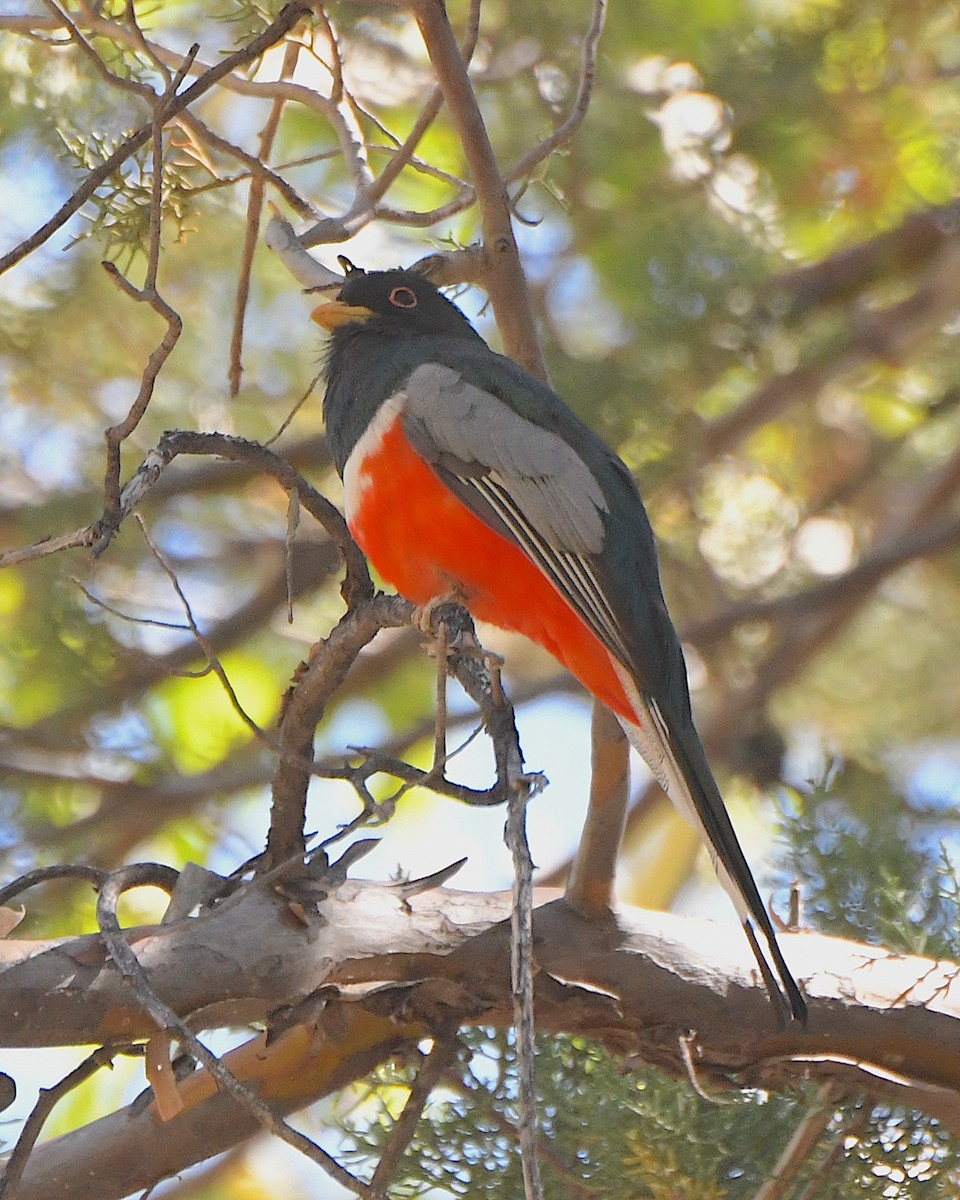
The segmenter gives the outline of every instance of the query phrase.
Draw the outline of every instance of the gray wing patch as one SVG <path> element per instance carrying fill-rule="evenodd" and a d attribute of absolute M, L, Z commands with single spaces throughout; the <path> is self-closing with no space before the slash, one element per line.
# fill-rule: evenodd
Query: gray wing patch
<path fill-rule="evenodd" d="M 524 419 L 496 397 L 463 380 L 458 371 L 433 363 L 419 366 L 404 385 L 404 430 L 416 449 L 481 518 L 517 543 L 613 654 L 626 664 L 631 658 L 619 621 L 599 581 L 591 557 L 602 552 L 604 540 L 603 514 L 609 509 L 600 485 L 576 452 L 557 435 Z"/>
<path fill-rule="evenodd" d="M 466 482 L 485 479 L 511 501 L 547 544 L 559 551 L 597 555 L 603 548 L 604 532 L 603 515 L 608 505 L 598 482 L 573 449 L 556 434 L 533 425 L 494 396 L 463 380 L 456 370 L 430 362 L 415 369 L 406 384 L 405 429 L 418 451 L 434 464 L 441 465 Z"/>

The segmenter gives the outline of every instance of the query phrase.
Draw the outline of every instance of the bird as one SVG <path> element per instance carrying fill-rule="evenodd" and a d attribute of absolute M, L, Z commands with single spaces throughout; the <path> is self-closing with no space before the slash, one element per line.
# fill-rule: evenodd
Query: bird
<path fill-rule="evenodd" d="M 347 272 L 336 296 L 315 308 L 310 317 L 330 335 L 323 358 L 325 427 L 328 446 L 342 480 L 345 516 L 351 533 L 385 582 L 418 607 L 455 595 L 475 619 L 524 635 L 546 650 L 615 716 L 669 798 L 699 831 L 743 925 L 780 1023 L 806 1021 L 805 999 L 788 967 L 694 725 L 683 650 L 664 600 L 654 535 L 634 477 L 626 465 L 552 389 L 486 343 L 461 310 L 424 276 L 410 269 L 364 270 L 341 258 Z"/>

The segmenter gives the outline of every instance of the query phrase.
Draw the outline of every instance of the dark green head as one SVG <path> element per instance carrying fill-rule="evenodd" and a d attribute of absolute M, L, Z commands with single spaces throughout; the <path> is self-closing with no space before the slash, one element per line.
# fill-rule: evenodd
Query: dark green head
<path fill-rule="evenodd" d="M 314 321 L 332 334 L 325 362 L 326 388 L 324 411 L 328 442 L 338 469 L 342 472 L 348 454 L 382 402 L 401 386 L 419 364 L 443 355 L 443 346 L 487 347 L 459 309 L 422 276 L 407 270 L 365 272 L 352 268 L 335 299 L 319 306 L 311 315 Z"/>
<path fill-rule="evenodd" d="M 354 269 L 348 275 L 335 300 L 319 306 L 312 314 L 312 320 L 334 334 L 335 340 L 358 329 L 388 336 L 450 336 L 478 340 L 479 336 L 461 311 L 432 284 L 415 272 L 401 269 L 369 272 Z"/>

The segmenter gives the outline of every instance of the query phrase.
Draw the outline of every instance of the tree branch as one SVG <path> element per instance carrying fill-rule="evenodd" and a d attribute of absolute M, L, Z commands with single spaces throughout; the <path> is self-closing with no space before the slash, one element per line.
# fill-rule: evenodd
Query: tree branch
<path fill-rule="evenodd" d="M 150 140 L 154 129 L 152 122 L 143 126 L 124 140 L 100 166 L 89 172 L 83 182 L 52 218 L 0 260 L 0 274 L 2 274 L 42 245 L 76 213 L 92 196 L 96 190 L 133 154 Z M 295 0 L 283 8 L 276 19 L 259 35 L 246 45 L 207 69 L 197 81 L 170 101 L 164 117 L 168 121 L 193 104 L 197 99 L 238 67 L 255 60 L 285 35 L 301 19 L 311 11 L 308 4 Z"/>
<path fill-rule="evenodd" d="M 509 198 L 461 54 L 441 0 L 423 0 L 415 10 L 417 21 L 447 107 L 459 135 L 470 171 L 480 210 L 485 271 L 483 283 L 489 295 L 507 354 L 538 378 L 546 379 L 546 368 L 536 331 L 534 317 L 513 231 Z"/>
<path fill-rule="evenodd" d="M 936 254 L 930 259 L 914 291 L 906 299 L 884 309 L 853 313 L 850 330 L 842 344 L 820 363 L 804 365 L 763 385 L 747 400 L 728 413 L 709 423 L 704 432 L 704 458 L 711 459 L 730 451 L 752 430 L 774 419 L 799 400 L 812 399 L 830 382 L 877 358 L 887 362 L 899 362 L 940 328 L 944 320 L 953 315 L 960 304 L 960 244 L 953 239 L 941 242 Z"/>

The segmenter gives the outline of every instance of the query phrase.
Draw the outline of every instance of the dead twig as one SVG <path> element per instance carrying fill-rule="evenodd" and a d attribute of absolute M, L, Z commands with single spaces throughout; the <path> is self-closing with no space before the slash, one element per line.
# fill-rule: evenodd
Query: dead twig
<path fill-rule="evenodd" d="M 105 1066 L 112 1067 L 113 1059 L 123 1052 L 125 1048 L 118 1046 L 101 1046 L 92 1052 L 87 1058 L 51 1088 L 40 1088 L 38 1098 L 23 1126 L 0 1178 L 0 1200 L 13 1200 L 19 1183 L 32 1151 L 50 1114 L 61 1099 Z"/>
<path fill-rule="evenodd" d="M 136 513 L 135 519 L 152 555 L 168 578 L 182 606 L 187 623 L 187 627 L 206 658 L 207 664 L 221 684 L 234 710 L 244 724 L 258 740 L 271 750 L 275 749 L 272 741 L 244 709 L 217 655 L 209 645 L 196 623 L 191 606 L 180 584 L 178 577 L 150 535 L 142 518 Z"/>
<path fill-rule="evenodd" d="M 285 178 L 262 162 L 257 156 L 247 152 L 212 129 L 193 113 L 184 111 L 177 119 L 176 125 L 191 135 L 191 143 L 182 147 L 196 159 L 202 158 L 208 169 L 212 169 L 199 152 L 196 142 L 202 142 L 217 151 L 235 159 L 247 168 L 247 172 L 227 181 L 215 175 L 212 186 L 225 186 L 247 178 L 260 177 L 274 188 L 298 215 L 306 219 L 315 219 L 317 214 L 313 204 L 306 198 Z M 315 156 L 319 159 L 334 157 L 338 152 L 331 151 Z"/>
<path fill-rule="evenodd" d="M 597 53 L 605 22 L 607 0 L 594 0 L 591 21 L 582 41 L 580 70 L 576 94 L 566 117 L 553 133 L 524 155 L 505 176 L 507 182 L 525 179 L 537 166 L 570 140 L 581 124 L 589 107 L 595 85 Z"/>
<path fill-rule="evenodd" d="M 167 321 L 167 330 L 162 340 L 151 354 L 142 374 L 139 392 L 123 421 L 107 429 L 104 436 L 107 444 L 104 489 L 105 497 L 103 515 L 97 524 L 92 543 L 95 555 L 101 555 L 112 540 L 123 518 L 120 478 L 121 470 L 120 445 L 138 425 L 150 403 L 159 373 L 178 341 L 182 331 L 182 318 L 159 294 L 154 285 L 141 289 L 136 288 L 125 279 L 113 263 L 104 261 L 103 266 L 110 277 L 125 294 L 136 301 L 145 303 Z"/>
<path fill-rule="evenodd" d="M 324 778 L 342 780 L 352 784 L 365 808 L 364 816 L 382 812 L 385 804 L 393 807 L 402 793 L 414 787 L 428 788 L 436 793 L 475 807 L 492 807 L 504 803 L 503 789 L 499 781 L 487 789 L 478 789 L 449 780 L 442 772 L 444 761 L 425 771 L 378 749 L 358 747 L 354 751 L 362 757 L 362 762 L 355 766 L 322 760 L 313 767 L 312 774 Z M 388 801 L 379 804 L 374 801 L 367 788 L 367 781 L 375 775 L 386 775 L 402 781 L 404 787 Z"/>
<path fill-rule="evenodd" d="M 149 245 L 148 259 L 143 288 L 137 289 L 124 278 L 114 264 L 105 262 L 103 266 L 124 293 L 139 302 L 145 303 L 167 322 L 167 331 L 158 347 L 152 353 L 142 374 L 138 395 L 123 421 L 105 430 L 106 454 L 104 510 L 94 548 L 94 555 L 102 553 L 113 537 L 120 517 L 120 446 L 139 424 L 152 398 L 157 378 L 182 333 L 182 319 L 158 292 L 157 287 L 160 254 L 163 193 L 163 130 L 169 106 L 199 48 L 196 43 L 188 52 L 181 66 L 155 105 L 152 126 L 152 166 Z"/>
<path fill-rule="evenodd" d="M 248 303 L 253 259 L 259 236 L 260 222 L 264 200 L 265 180 L 262 172 L 255 169 L 251 179 L 247 208 L 244 245 L 242 250 L 235 302 L 234 316 L 229 355 L 228 379 L 231 399 L 239 394 L 242 372 L 241 356 L 245 315 Z M 269 157 L 279 126 L 285 101 L 279 97 L 274 100 L 266 122 L 259 136 L 257 163 L 265 163 Z M 292 78 L 302 46 L 297 41 L 289 41 L 286 46 L 280 73 L 280 79 Z"/>
<path fill-rule="evenodd" d="M 148 86 L 135 79 L 119 76 L 112 72 L 66 11 L 61 8 L 54 0 L 43 0 L 45 6 L 62 25 L 69 31 L 71 39 L 94 69 L 110 86 L 127 90 L 136 95 L 152 109 L 156 103 L 156 93 Z M 88 7 L 83 4 L 80 9 L 84 10 Z"/>
<path fill-rule="evenodd" d="M 223 434 L 188 431 L 173 431 L 164 435 L 156 447 L 149 453 L 119 495 L 117 526 L 133 512 L 158 483 L 168 465 L 180 455 L 216 455 L 231 462 L 240 462 L 272 476 L 286 489 L 296 488 L 300 503 L 315 518 L 337 547 L 344 560 L 346 572 L 342 590 L 345 602 L 349 605 L 373 594 L 373 587 L 365 561 L 338 510 L 283 459 L 257 443 Z M 101 531 L 101 522 L 56 538 L 44 539 L 28 547 L 0 553 L 0 568 L 39 559 L 62 550 L 94 545 Z"/>
<path fill-rule="evenodd" d="M 295 863 L 303 858 L 306 799 L 310 779 L 316 774 L 349 780 L 361 801 L 362 811 L 353 827 L 368 823 L 372 815 L 383 821 L 401 795 L 412 786 L 423 786 L 470 804 L 498 804 L 520 795 L 530 798 L 547 784 L 543 775 L 525 773 L 514 711 L 476 638 L 473 622 L 466 610 L 454 603 L 437 604 L 432 613 L 434 627 L 445 626 L 449 668 L 480 709 L 484 725 L 493 745 L 497 776 L 494 786 L 483 792 L 449 782 L 435 764 L 428 773 L 373 751 L 362 751 L 365 760 L 359 766 L 313 763 L 314 733 L 332 696 L 336 694 L 357 656 L 380 630 L 411 624 L 414 608 L 399 597 L 379 594 L 352 606 L 316 650 L 291 690 L 280 721 L 280 761 L 274 778 L 270 829 L 261 869 L 271 871 L 281 862 Z M 386 772 L 404 780 L 403 788 L 389 801 L 378 805 L 366 785 L 370 776 Z"/>
<path fill-rule="evenodd" d="M 508 806 L 505 840 L 511 852 L 514 869 L 514 900 L 511 911 L 511 990 L 517 1039 L 520 1110 L 518 1129 L 526 1200 L 542 1200 L 543 1192 L 537 1150 L 537 1100 L 535 1076 L 535 1028 L 533 998 L 533 940 L 532 863 L 525 828 L 526 805 L 547 783 L 542 775 L 525 773 L 513 709 L 503 690 L 498 666 L 481 650 L 469 612 L 457 604 L 438 604 L 432 612 L 433 626 L 446 628 L 444 639 L 453 673 L 481 709 L 486 729 L 493 742 L 497 771 L 497 784 Z"/>
<path fill-rule="evenodd" d="M 455 1060 L 457 1047 L 455 1030 L 438 1031 L 431 1050 L 424 1060 L 411 1087 L 406 1101 L 377 1164 L 370 1185 L 371 1196 L 379 1200 L 386 1200 L 389 1186 L 412 1139 L 426 1103 L 431 1093 Z"/>
<path fill-rule="evenodd" d="M 833 1118 L 835 1107 L 833 1103 L 834 1085 L 828 1081 L 819 1088 L 815 1105 L 808 1109 L 781 1153 L 771 1175 L 756 1192 L 754 1200 L 781 1200 L 790 1191 L 800 1172 Z"/>
<path fill-rule="evenodd" d="M 350 209 L 340 217 L 324 218 L 298 237 L 298 246 L 304 248 L 348 240 L 373 219 L 425 227 L 465 209 L 475 203 L 476 197 L 472 187 L 461 186 L 456 198 L 441 208 L 424 214 L 397 210 L 381 203 L 383 197 L 407 165 L 417 166 L 414 156 L 417 147 L 438 114 L 443 103 L 443 91 L 438 85 L 430 95 L 406 138 L 395 146 L 391 158 L 379 175 L 357 188 Z M 480 0 L 472 0 L 460 53 L 465 64 L 469 64 L 474 54 L 479 34 Z M 342 68 L 334 31 L 328 26 L 328 36 L 331 40 L 333 95 L 338 95 L 342 85 Z"/>
<path fill-rule="evenodd" d="M 41 883 L 59 879 L 80 879 L 91 883 L 96 888 L 100 888 L 107 873 L 86 864 L 59 864 L 35 869 L 21 876 L 0 888 L 0 905 L 4 905 L 25 891 Z"/>
<path fill-rule="evenodd" d="M 533 868 L 525 827 L 526 805 L 534 792 L 515 787 L 509 799 L 505 838 L 513 860 L 513 902 L 511 910 L 511 985 L 514 1027 L 516 1032 L 519 1106 L 518 1134 L 526 1200 L 543 1200 L 544 1191 L 540 1173 L 538 1147 L 538 1099 L 535 1070 L 536 1054 L 536 1030 L 534 1009 Z"/>
<path fill-rule="evenodd" d="M 503 803 L 518 789 L 532 793 L 543 789 L 547 781 L 543 775 L 525 773 L 513 707 L 503 691 L 497 672 L 490 667 L 490 658 L 479 643 L 473 622 L 467 610 L 455 603 L 442 603 L 432 610 L 433 625 L 446 624 L 450 671 L 479 708 L 485 729 L 493 744 L 498 785 Z"/>
<path fill-rule="evenodd" d="M 217 455 L 226 460 L 244 462 L 270 475 L 287 490 L 296 489 L 300 503 L 321 526 L 337 547 L 343 557 L 346 571 L 342 592 L 345 603 L 349 606 L 373 595 L 373 587 L 364 558 L 349 532 L 342 514 L 282 458 L 254 442 L 218 433 L 199 433 L 187 431 L 174 431 L 163 436 L 157 450 L 167 462 L 181 454 Z M 150 469 L 146 461 L 141 469 Z"/>

